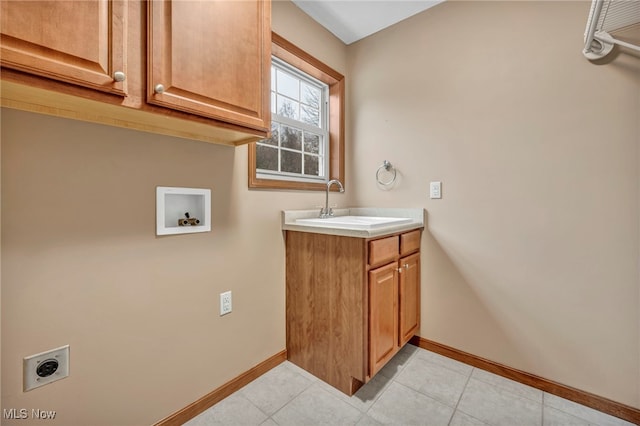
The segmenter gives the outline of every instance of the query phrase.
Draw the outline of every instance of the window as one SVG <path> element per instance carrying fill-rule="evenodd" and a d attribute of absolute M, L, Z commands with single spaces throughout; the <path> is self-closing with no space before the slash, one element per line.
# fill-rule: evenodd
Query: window
<path fill-rule="evenodd" d="M 324 189 L 327 181 L 334 178 L 344 181 L 344 80 L 343 76 L 272 32 L 271 105 L 271 138 L 252 143 L 249 148 L 249 188 Z"/>
<path fill-rule="evenodd" d="M 271 138 L 257 142 L 256 151 L 256 172 L 258 177 L 285 180 L 318 181 L 325 182 L 329 172 L 326 159 L 329 153 L 328 116 L 328 85 L 290 66 L 277 58 L 272 58 L 271 77 Z"/>

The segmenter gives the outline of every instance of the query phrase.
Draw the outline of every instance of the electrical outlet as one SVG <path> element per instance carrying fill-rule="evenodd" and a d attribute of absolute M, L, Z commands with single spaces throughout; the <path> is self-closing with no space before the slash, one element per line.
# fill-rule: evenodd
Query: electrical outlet
<path fill-rule="evenodd" d="M 25 392 L 69 376 L 69 344 L 62 347 L 48 351 L 26 357 L 23 360 L 23 389 Z"/>
<path fill-rule="evenodd" d="M 232 293 L 231 291 L 227 291 L 220 294 L 220 316 L 222 316 L 232 312 Z"/>

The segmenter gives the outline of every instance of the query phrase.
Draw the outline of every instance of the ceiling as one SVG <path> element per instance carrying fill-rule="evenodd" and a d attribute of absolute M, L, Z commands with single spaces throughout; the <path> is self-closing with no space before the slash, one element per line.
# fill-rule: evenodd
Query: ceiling
<path fill-rule="evenodd" d="M 407 18 L 431 7 L 436 5 L 444 0 L 323 0 L 292 0 L 297 6 L 336 36 L 346 44 L 350 44 Z"/>

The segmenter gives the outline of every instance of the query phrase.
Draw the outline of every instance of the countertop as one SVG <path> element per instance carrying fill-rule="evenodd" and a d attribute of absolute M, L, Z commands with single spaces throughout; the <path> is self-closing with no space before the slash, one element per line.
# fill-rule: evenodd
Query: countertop
<path fill-rule="evenodd" d="M 334 216 L 358 216 L 381 217 L 394 217 L 411 218 L 410 222 L 369 229 L 332 228 L 326 227 L 300 225 L 295 222 L 299 219 L 316 218 L 319 214 L 319 209 L 307 210 L 294 210 L 282 211 L 282 229 L 285 230 L 335 235 L 354 237 L 367 238 L 377 237 L 395 233 L 407 231 L 424 227 L 425 219 L 425 211 L 421 208 L 346 208 L 342 209 L 333 209 Z"/>

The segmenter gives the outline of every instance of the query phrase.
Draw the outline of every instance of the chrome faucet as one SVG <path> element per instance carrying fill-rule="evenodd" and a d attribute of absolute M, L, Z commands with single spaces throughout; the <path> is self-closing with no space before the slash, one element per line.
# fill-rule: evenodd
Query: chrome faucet
<path fill-rule="evenodd" d="M 338 179 L 334 179 L 327 182 L 326 189 L 325 207 L 321 209 L 319 217 L 324 218 L 333 217 L 333 209 L 329 208 L 328 201 L 329 192 L 330 188 L 333 184 L 338 184 L 340 193 L 344 193 L 344 188 L 342 183 Z"/>

